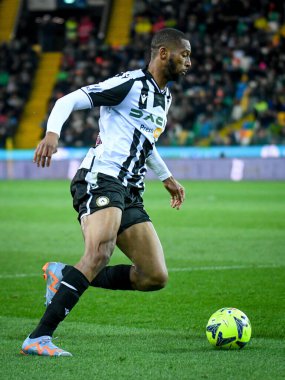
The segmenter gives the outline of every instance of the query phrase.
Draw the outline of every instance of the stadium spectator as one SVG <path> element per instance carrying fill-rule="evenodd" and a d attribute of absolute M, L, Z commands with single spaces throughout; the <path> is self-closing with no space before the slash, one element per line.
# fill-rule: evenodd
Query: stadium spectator
<path fill-rule="evenodd" d="M 78 35 L 79 43 L 82 44 L 87 44 L 89 41 L 93 31 L 94 31 L 94 24 L 90 18 L 89 16 L 85 16 L 83 17 L 82 17 L 78 25 Z"/>
<path fill-rule="evenodd" d="M 71 17 L 65 21 L 65 37 L 67 42 L 76 42 L 78 37 L 78 23 L 75 17 Z"/>

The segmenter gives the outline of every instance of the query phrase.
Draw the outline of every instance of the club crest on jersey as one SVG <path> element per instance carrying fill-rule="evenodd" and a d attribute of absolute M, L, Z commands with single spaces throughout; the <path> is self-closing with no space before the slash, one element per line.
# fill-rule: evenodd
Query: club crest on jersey
<path fill-rule="evenodd" d="M 102 207 L 108 205 L 110 201 L 108 197 L 104 196 L 101 196 L 96 199 L 96 203 L 98 207 Z"/>

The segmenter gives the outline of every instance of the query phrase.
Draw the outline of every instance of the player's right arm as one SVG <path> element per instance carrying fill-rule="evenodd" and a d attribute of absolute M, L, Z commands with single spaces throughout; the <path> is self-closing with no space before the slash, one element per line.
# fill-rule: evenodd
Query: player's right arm
<path fill-rule="evenodd" d="M 48 119 L 46 136 L 41 140 L 36 149 L 34 155 L 34 162 L 39 166 L 45 167 L 50 165 L 52 154 L 56 153 L 58 145 L 58 142 L 63 124 L 68 118 L 73 111 L 78 110 L 87 109 L 91 107 L 90 102 L 88 98 L 85 93 L 81 90 L 77 90 L 57 100 L 54 106 Z"/>
<path fill-rule="evenodd" d="M 50 165 L 52 155 L 57 151 L 58 142 L 63 124 L 68 118 L 73 111 L 91 108 L 91 107 L 104 106 L 114 106 L 120 103 L 125 97 L 130 90 L 133 84 L 135 79 L 132 78 L 129 73 L 122 73 L 122 75 L 115 76 L 97 84 L 86 86 L 67 95 L 57 100 L 48 119 L 47 126 L 47 132 L 45 137 L 38 145 L 35 151 L 34 158 L 34 162 L 39 166 L 45 167 Z"/>

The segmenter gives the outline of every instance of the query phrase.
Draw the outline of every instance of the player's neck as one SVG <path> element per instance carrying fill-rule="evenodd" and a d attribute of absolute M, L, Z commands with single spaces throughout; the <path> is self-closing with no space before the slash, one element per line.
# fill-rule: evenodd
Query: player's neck
<path fill-rule="evenodd" d="M 148 67 L 148 70 L 149 72 L 152 76 L 161 90 L 163 90 L 165 87 L 167 83 L 167 81 L 163 73 L 163 70 L 156 65 L 153 65 L 151 62 Z"/>

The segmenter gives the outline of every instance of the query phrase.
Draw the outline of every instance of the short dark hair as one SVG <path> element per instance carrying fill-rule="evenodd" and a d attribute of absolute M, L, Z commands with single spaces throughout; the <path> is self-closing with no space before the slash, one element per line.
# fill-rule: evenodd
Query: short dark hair
<path fill-rule="evenodd" d="M 172 47 L 179 43 L 183 39 L 187 39 L 186 35 L 181 31 L 173 28 L 166 28 L 161 30 L 154 34 L 154 35 L 151 42 L 151 50 L 152 54 L 162 46 L 171 47 Z"/>

